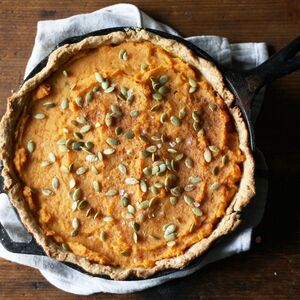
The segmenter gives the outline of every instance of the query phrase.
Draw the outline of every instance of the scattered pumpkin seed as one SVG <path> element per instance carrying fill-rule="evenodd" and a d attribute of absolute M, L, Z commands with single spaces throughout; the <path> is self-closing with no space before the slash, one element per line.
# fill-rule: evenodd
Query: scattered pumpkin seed
<path fill-rule="evenodd" d="M 54 153 L 52 152 L 50 152 L 49 155 L 49 159 L 53 164 L 56 160 L 56 157 Z"/>
<path fill-rule="evenodd" d="M 55 107 L 55 103 L 52 101 L 48 101 L 44 103 L 43 102 L 43 106 L 47 108 L 51 108 Z"/>
<path fill-rule="evenodd" d="M 185 159 L 185 163 L 186 167 L 191 169 L 192 167 L 193 169 L 194 163 L 192 159 L 188 157 L 188 158 Z"/>
<path fill-rule="evenodd" d="M 178 202 L 178 197 L 171 196 L 169 199 L 169 200 L 171 204 L 171 205 L 175 206 Z"/>
<path fill-rule="evenodd" d="M 106 141 L 107 144 L 111 146 L 115 146 L 120 144 L 120 141 L 114 138 L 107 138 Z"/>
<path fill-rule="evenodd" d="M 71 178 L 69 182 L 69 186 L 71 189 L 75 187 L 76 186 L 76 182 L 74 178 Z"/>
<path fill-rule="evenodd" d="M 41 120 L 45 118 L 45 114 L 42 113 L 38 113 L 34 115 L 34 118 L 38 120 Z"/>
<path fill-rule="evenodd" d="M 160 122 L 163 123 L 167 120 L 167 114 L 166 113 L 162 113 L 160 117 Z"/>
<path fill-rule="evenodd" d="M 146 148 L 146 150 L 150 153 L 155 153 L 157 150 L 157 146 L 155 145 L 153 145 Z"/>
<path fill-rule="evenodd" d="M 115 196 L 117 194 L 117 190 L 115 189 L 110 189 L 106 192 L 106 196 L 111 197 Z"/>
<path fill-rule="evenodd" d="M 143 202 L 139 203 L 138 207 L 141 209 L 147 209 L 149 207 L 150 201 L 148 200 L 144 200 L 146 201 L 141 201 Z"/>
<path fill-rule="evenodd" d="M 113 118 L 110 113 L 107 113 L 105 117 L 105 123 L 107 127 L 110 127 L 113 123 Z"/>
<path fill-rule="evenodd" d="M 202 180 L 200 176 L 194 175 L 189 177 L 189 182 L 193 184 L 197 184 L 198 183 L 202 181 L 200 180 Z"/>
<path fill-rule="evenodd" d="M 175 239 L 177 235 L 176 232 L 173 232 L 167 235 L 164 235 L 164 238 L 167 240 L 171 240 Z"/>
<path fill-rule="evenodd" d="M 131 177 L 129 177 L 125 179 L 125 184 L 130 185 L 132 185 L 139 184 L 139 180 L 135 179 L 137 178 Z"/>
<path fill-rule="evenodd" d="M 142 72 L 143 71 L 148 68 L 149 65 L 146 63 L 142 63 L 140 69 L 141 67 Z"/>
<path fill-rule="evenodd" d="M 88 104 L 89 103 L 93 100 L 93 92 L 91 91 L 89 92 L 85 95 L 85 100 Z"/>
<path fill-rule="evenodd" d="M 188 192 L 192 191 L 196 188 L 194 184 L 189 184 L 185 186 L 184 189 L 187 193 Z"/>
<path fill-rule="evenodd" d="M 115 133 L 116 135 L 120 135 L 122 132 L 122 128 L 120 127 L 116 127 L 115 129 Z"/>
<path fill-rule="evenodd" d="M 164 84 L 167 82 L 168 82 L 169 78 L 168 75 L 162 75 L 161 77 L 160 75 L 159 82 L 159 83 L 163 85 Z"/>
<path fill-rule="evenodd" d="M 170 88 L 169 87 L 164 85 L 165 86 L 161 86 L 158 90 L 158 93 L 162 95 L 167 94 L 169 91 L 170 93 Z"/>
<path fill-rule="evenodd" d="M 148 176 L 151 175 L 152 172 L 150 167 L 145 167 L 143 170 L 144 175 Z M 149 153 L 148 151 L 147 153 Z"/>
<path fill-rule="evenodd" d="M 70 249 L 68 245 L 69 244 L 64 243 L 63 242 L 61 246 L 63 251 L 65 252 L 70 251 Z"/>
<path fill-rule="evenodd" d="M 76 170 L 76 174 L 79 175 L 81 175 L 85 173 L 86 172 L 86 168 L 84 167 L 80 167 Z"/>
<path fill-rule="evenodd" d="M 214 176 L 218 175 L 219 171 L 219 167 L 217 166 L 216 165 L 213 169 L 212 173 Z"/>
<path fill-rule="evenodd" d="M 127 171 L 127 170 L 126 166 L 122 163 L 121 162 L 118 166 L 119 171 L 123 174 L 126 175 Z"/>
<path fill-rule="evenodd" d="M 93 167 L 92 165 L 91 170 L 93 173 L 93 174 L 98 175 L 99 173 L 96 167 L 94 165 Z"/>
<path fill-rule="evenodd" d="M 100 239 L 101 241 L 105 241 L 107 238 L 107 233 L 104 231 L 103 230 L 100 234 Z"/>
<path fill-rule="evenodd" d="M 180 186 L 176 186 L 176 187 L 170 189 L 171 194 L 176 197 L 179 197 L 182 193 L 182 188 Z"/>
<path fill-rule="evenodd" d="M 198 111 L 193 111 L 192 114 L 192 119 L 196 122 L 200 122 L 200 112 Z"/>
<path fill-rule="evenodd" d="M 128 55 L 125 49 L 121 49 L 119 53 L 119 59 L 126 61 L 128 59 Z"/>
<path fill-rule="evenodd" d="M 212 155 L 210 150 L 208 149 L 205 150 L 203 156 L 204 154 L 204 160 L 208 163 L 210 163 L 212 159 Z"/>
<path fill-rule="evenodd" d="M 134 134 L 132 130 L 129 130 L 124 133 L 124 137 L 127 139 L 133 139 L 135 135 Z"/>
<path fill-rule="evenodd" d="M 77 230 L 75 229 L 72 230 L 70 235 L 72 236 L 70 237 L 75 237 L 78 233 L 78 228 Z"/>
<path fill-rule="evenodd" d="M 193 213 L 197 216 L 199 216 L 199 217 L 203 215 L 203 213 L 201 209 L 197 207 L 193 207 L 195 208 L 192 208 Z"/>
<path fill-rule="evenodd" d="M 184 196 L 184 201 L 190 206 L 194 206 L 194 199 L 189 196 L 185 195 Z"/>
<path fill-rule="evenodd" d="M 209 108 L 211 111 L 215 111 L 217 109 L 217 105 L 215 103 L 211 103 L 209 104 Z"/>
<path fill-rule="evenodd" d="M 112 154 L 115 153 L 116 150 L 113 148 L 106 148 L 108 149 L 104 149 L 103 152 L 104 155 L 108 155 L 107 156 Z"/>
<path fill-rule="evenodd" d="M 139 114 L 139 111 L 135 110 L 130 112 L 130 116 L 133 118 L 137 118 Z"/>
<path fill-rule="evenodd" d="M 41 167 L 46 167 L 50 165 L 52 163 L 49 161 L 42 161 L 41 163 Z"/>
<path fill-rule="evenodd" d="M 33 152 L 35 149 L 35 144 L 31 139 L 30 141 L 28 141 L 27 145 L 27 149 L 30 153 L 34 153 Z"/>
<path fill-rule="evenodd" d="M 193 122 L 193 129 L 197 132 L 199 132 L 201 129 L 201 124 L 198 122 Z"/>
<path fill-rule="evenodd" d="M 45 188 L 46 189 L 42 189 L 42 194 L 46 196 L 50 196 L 52 193 L 53 192 L 49 189 Z"/>
<path fill-rule="evenodd" d="M 182 120 L 186 115 L 186 110 L 187 109 L 184 108 L 180 109 L 179 114 L 179 119 Z"/>
<path fill-rule="evenodd" d="M 225 165 L 226 165 L 228 161 L 228 157 L 229 156 L 226 155 L 222 156 L 222 164 Z"/>
<path fill-rule="evenodd" d="M 60 168 L 61 172 L 66 173 L 64 174 L 69 174 L 69 170 L 66 166 L 62 165 Z"/>
<path fill-rule="evenodd" d="M 59 186 L 59 181 L 57 177 L 54 177 L 52 180 L 52 185 L 53 189 L 57 190 Z"/>
<path fill-rule="evenodd" d="M 143 180 L 141 180 L 140 183 L 140 188 L 143 193 L 146 193 L 148 189 L 146 182 Z"/>
<path fill-rule="evenodd" d="M 213 183 L 210 187 L 210 190 L 215 191 L 213 190 L 218 190 L 219 189 L 221 185 L 217 182 Z"/>
<path fill-rule="evenodd" d="M 128 211 L 124 211 L 123 213 L 122 211 L 122 217 L 126 219 L 133 219 L 134 218 L 134 214 L 132 214 L 132 213 Z"/>
<path fill-rule="evenodd" d="M 101 87 L 105 90 L 109 88 L 110 85 L 108 80 L 106 80 L 101 83 Z"/>
<path fill-rule="evenodd" d="M 130 213 L 135 214 L 136 210 L 135 207 L 129 204 L 127 207 L 127 209 Z"/>
<path fill-rule="evenodd" d="M 195 87 L 190 87 L 189 90 L 190 95 L 191 94 L 195 92 L 197 88 Z"/>
<path fill-rule="evenodd" d="M 75 102 L 78 107 L 82 108 L 83 106 L 83 102 L 84 104 L 82 97 L 78 96 L 75 98 Z"/>
<path fill-rule="evenodd" d="M 105 216 L 103 219 L 104 222 L 112 222 L 114 220 L 112 216 Z"/>
<path fill-rule="evenodd" d="M 59 145 L 58 148 L 60 152 L 65 153 L 69 152 L 69 151 L 66 145 Z"/>
<path fill-rule="evenodd" d="M 170 240 L 172 241 L 167 242 L 167 246 L 170 247 L 172 247 L 176 245 L 176 242 L 174 240 Z"/>
<path fill-rule="evenodd" d="M 122 251 L 121 254 L 123 256 L 128 257 L 129 255 L 130 254 L 126 251 Z M 127 60 L 126 58 L 125 60 Z"/>
<path fill-rule="evenodd" d="M 80 133 L 84 133 L 83 134 L 88 132 L 89 130 L 90 132 L 91 126 L 92 125 L 84 125 L 82 128 L 81 126 Z"/>
<path fill-rule="evenodd" d="M 75 217 L 72 221 L 72 226 L 74 230 L 77 230 L 78 229 L 80 224 L 79 219 Z"/>
<path fill-rule="evenodd" d="M 181 120 L 174 116 L 170 116 L 172 117 L 170 118 L 171 122 L 173 125 L 178 127 L 181 126 Z"/>
<path fill-rule="evenodd" d="M 104 80 L 103 76 L 99 73 L 97 72 L 95 72 L 95 76 L 96 80 L 100 83 L 102 83 Z"/>
<path fill-rule="evenodd" d="M 209 150 L 215 153 L 219 152 L 219 148 L 216 146 L 212 145 L 207 148 L 211 149 Z"/>
<path fill-rule="evenodd" d="M 74 201 L 78 201 L 80 199 L 82 192 L 81 194 L 81 190 L 82 189 L 78 188 L 73 192 L 72 196 L 72 200 Z"/>
<path fill-rule="evenodd" d="M 101 152 L 99 151 L 97 154 L 98 160 L 101 161 L 103 160 L 103 156 Z"/>
<path fill-rule="evenodd" d="M 96 192 L 100 192 L 101 188 L 100 190 L 100 185 L 98 181 L 94 180 L 96 181 L 93 181 L 92 186 L 93 184 L 93 188 Z"/>
<path fill-rule="evenodd" d="M 62 72 L 63 76 L 68 77 L 68 74 L 66 70 L 63 70 Z"/>
<path fill-rule="evenodd" d="M 138 232 L 140 228 L 140 225 L 138 223 L 134 222 L 133 224 L 133 228 L 135 232 Z"/>
<path fill-rule="evenodd" d="M 150 111 L 153 112 L 158 111 L 160 109 L 161 105 L 160 104 L 156 104 L 150 108 Z"/>
<path fill-rule="evenodd" d="M 190 78 L 189 79 L 189 85 L 192 87 L 197 87 L 197 83 L 194 79 Z"/>
<path fill-rule="evenodd" d="M 153 93 L 152 95 L 153 99 L 158 101 L 162 100 L 162 95 L 159 93 Z"/>
<path fill-rule="evenodd" d="M 129 198 L 125 196 L 124 195 L 121 199 L 122 205 L 123 207 L 127 207 L 129 203 Z"/>

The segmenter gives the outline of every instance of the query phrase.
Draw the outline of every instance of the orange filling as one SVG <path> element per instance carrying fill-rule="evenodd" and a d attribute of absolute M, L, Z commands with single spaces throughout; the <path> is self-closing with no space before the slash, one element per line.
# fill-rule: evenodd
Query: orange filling
<path fill-rule="evenodd" d="M 33 214 L 44 232 L 64 248 L 97 263 L 122 267 L 153 266 L 157 260 L 181 255 L 190 246 L 210 235 L 238 189 L 244 157 L 239 148 L 238 136 L 229 113 L 222 99 L 199 72 L 180 59 L 149 42 L 129 42 L 118 45 L 107 45 L 80 53 L 61 69 L 55 72 L 31 94 L 30 104 L 19 124 L 14 162 L 17 171 L 24 184 L 24 196 Z"/>

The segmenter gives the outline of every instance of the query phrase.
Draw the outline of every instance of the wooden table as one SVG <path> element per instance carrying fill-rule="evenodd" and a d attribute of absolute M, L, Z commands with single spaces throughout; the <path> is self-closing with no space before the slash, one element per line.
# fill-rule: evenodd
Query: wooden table
<path fill-rule="evenodd" d="M 146 291 L 130 295 L 114 295 L 111 299 L 204 299 L 208 298 L 285 299 L 300 299 L 300 204 L 298 187 L 300 187 L 300 135 L 299 131 L 300 99 L 300 71 L 279 80 L 268 88 L 260 116 L 256 125 L 257 144 L 265 154 L 270 170 L 270 190 L 264 219 L 257 230 L 262 239 L 261 243 L 256 245 L 247 253 L 241 254 L 210 265 L 193 275 Z M 300 1 L 295 0 L 233 1 L 193 1 L 187 0 L 177 1 L 141 0 L 132 2 L 153 17 L 172 26 L 184 36 L 204 34 L 227 36 L 231 42 L 265 41 L 270 47 L 271 52 L 278 49 L 300 33 Z M 63 18 L 79 13 L 90 12 L 110 4 L 115 1 L 84 1 L 80 0 L 64 1 L 31 0 L 23 1 L 0 0 L 0 114 L 5 113 L 6 99 L 12 88 L 16 90 L 23 76 L 25 66 L 31 52 L 38 20 Z M 0 299 L 79 299 L 79 297 L 60 291 L 47 282 L 38 271 L 0 259 Z M 88 299 L 105 299 L 109 296 L 99 294 Z"/>

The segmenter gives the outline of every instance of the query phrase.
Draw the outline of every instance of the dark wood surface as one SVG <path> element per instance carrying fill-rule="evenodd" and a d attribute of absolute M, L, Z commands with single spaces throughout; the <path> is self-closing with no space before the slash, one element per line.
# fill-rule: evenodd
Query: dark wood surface
<path fill-rule="evenodd" d="M 182 279 L 176 280 L 146 291 L 129 295 L 110 295 L 110 299 L 206 299 L 210 298 L 253 299 L 300 299 L 300 201 L 299 197 L 300 173 L 300 71 L 279 80 L 268 87 L 264 104 L 256 126 L 257 145 L 264 151 L 270 171 L 270 183 L 268 201 L 264 218 L 257 231 L 262 241 L 250 251 L 210 265 L 193 275 Z M 300 34 L 300 0 L 230 1 L 191 1 L 187 0 L 177 1 L 140 0 L 132 2 L 156 19 L 172 26 L 184 36 L 206 34 L 227 36 L 231 42 L 265 41 L 270 47 L 270 51 L 278 50 L 290 40 Z M 40 20 L 60 18 L 95 10 L 114 3 L 114 1 L 84 1 L 80 0 L 64 1 L 35 1 L 31 0 L 21 1 L 0 1 L 0 114 L 5 113 L 6 99 L 12 89 L 17 89 L 23 75 L 26 63 L 32 50 L 36 28 L 36 22 Z M 79 299 L 80 297 L 65 293 L 55 288 L 44 279 L 38 271 L 0 259 L 0 299 Z M 88 298 L 93 299 L 107 299 L 108 295 L 100 294 Z"/>

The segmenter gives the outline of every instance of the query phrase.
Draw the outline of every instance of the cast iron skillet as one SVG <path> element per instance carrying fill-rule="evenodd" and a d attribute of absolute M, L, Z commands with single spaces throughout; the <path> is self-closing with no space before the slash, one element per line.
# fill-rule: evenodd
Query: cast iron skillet
<path fill-rule="evenodd" d="M 236 105 L 241 109 L 243 116 L 248 128 L 249 136 L 249 145 L 255 156 L 255 139 L 253 125 L 251 121 L 251 104 L 254 97 L 261 87 L 272 82 L 276 79 L 300 69 L 300 56 L 296 56 L 300 48 L 300 36 L 295 39 L 282 49 L 271 57 L 265 62 L 257 67 L 248 71 L 240 72 L 222 69 L 206 52 L 189 42 L 180 37 L 172 35 L 168 33 L 152 29 L 145 29 L 148 31 L 168 39 L 172 39 L 178 41 L 186 46 L 199 56 L 214 63 L 222 73 L 228 88 L 232 91 L 236 98 L 234 105 Z M 0 241 L 5 248 L 11 252 L 25 254 L 46 255 L 41 247 L 37 243 L 33 237 L 30 243 L 17 243 L 11 240 L 0 222 Z M 56 48 L 66 44 L 76 43 L 90 36 L 99 36 L 118 31 L 124 31 L 126 27 L 115 27 L 96 31 L 83 35 L 69 38 L 58 44 Z M 36 66 L 26 78 L 24 82 L 31 78 L 39 72 L 46 66 L 49 55 Z M 156 273 L 152 278 L 164 276 L 179 271 L 176 269 L 171 269 Z M 191 269 L 201 262 L 203 255 L 194 260 L 191 264 L 184 268 L 185 271 Z M 74 264 L 62 262 L 72 268 L 87 274 L 86 271 Z M 0 188 L 0 192 L 3 192 L 3 179 L 1 176 Z M 110 279 L 110 277 L 101 275 L 96 275 L 96 277 Z M 142 280 L 139 278 L 133 277 L 128 280 Z M 218 238 L 217 244 L 220 240 Z"/>

